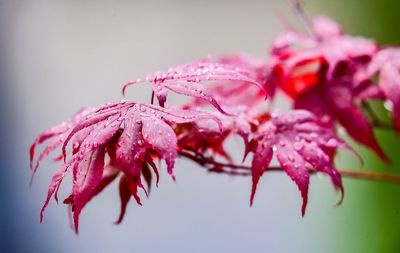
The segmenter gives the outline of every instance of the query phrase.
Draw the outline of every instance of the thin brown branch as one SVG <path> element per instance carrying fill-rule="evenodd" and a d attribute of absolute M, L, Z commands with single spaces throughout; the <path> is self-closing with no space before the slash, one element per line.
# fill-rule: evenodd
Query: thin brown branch
<path fill-rule="evenodd" d="M 374 181 L 378 181 L 394 183 L 400 183 L 400 175 L 395 174 L 379 173 L 375 172 L 359 171 L 342 169 L 338 169 L 342 176 L 349 178 L 361 179 Z"/>
<path fill-rule="evenodd" d="M 377 129 L 392 130 L 394 131 L 394 127 L 391 124 L 383 122 L 380 120 L 373 120 L 371 123 L 372 126 Z"/>
<path fill-rule="evenodd" d="M 180 151 L 179 153 L 180 155 L 189 159 L 203 166 L 218 166 L 232 169 L 236 169 L 251 170 L 251 167 L 243 165 L 234 164 L 226 163 L 222 163 L 215 161 L 214 160 L 210 158 L 204 157 L 199 154 L 194 155 L 188 152 L 184 151 Z"/>
<path fill-rule="evenodd" d="M 291 1 L 292 8 L 297 17 L 298 17 L 304 26 L 308 33 L 314 36 L 315 36 L 315 34 L 313 28 L 313 24 L 312 20 L 303 7 L 303 5 L 300 0 L 291 0 L 290 3 Z"/>
<path fill-rule="evenodd" d="M 250 176 L 251 174 L 251 166 L 227 163 L 223 163 L 212 160 L 214 159 L 204 157 L 200 155 L 194 155 L 188 152 L 184 151 L 180 151 L 179 154 L 184 157 L 204 167 L 212 172 L 222 173 L 231 175 Z M 350 170 L 346 169 L 338 169 L 339 173 L 344 177 L 349 178 L 360 179 L 372 181 L 385 182 L 400 184 L 400 175 L 383 173 Z M 275 166 L 267 168 L 266 172 L 272 172 L 283 171 L 281 167 Z M 310 173 L 314 174 L 316 171 L 310 169 Z M 229 168 L 230 170 L 225 169 Z"/>
<path fill-rule="evenodd" d="M 152 92 L 151 97 L 151 103 L 153 106 L 154 102 L 154 98 L 155 94 L 153 90 Z"/>

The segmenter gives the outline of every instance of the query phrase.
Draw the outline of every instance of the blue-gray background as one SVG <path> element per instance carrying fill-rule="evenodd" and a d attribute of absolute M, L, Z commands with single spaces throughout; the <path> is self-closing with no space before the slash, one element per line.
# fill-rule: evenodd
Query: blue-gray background
<path fill-rule="evenodd" d="M 345 180 L 346 194 L 344 203 L 338 208 L 334 207 L 338 197 L 325 177 L 312 177 L 308 210 L 305 218 L 301 218 L 300 211 L 301 199 L 295 185 L 283 174 L 268 174 L 263 178 L 253 208 L 248 207 L 250 179 L 207 174 L 197 166 L 185 161 L 178 162 L 176 167 L 177 183 L 173 183 L 163 172 L 159 188 L 153 190 L 149 201 L 145 200 L 143 208 L 130 203 L 125 221 L 119 226 L 112 225 L 119 212 L 117 185 L 113 185 L 87 206 L 81 216 L 81 232 L 77 237 L 70 228 L 65 206 L 50 203 L 43 225 L 39 225 L 39 214 L 55 164 L 45 161 L 33 185 L 29 189 L 28 146 L 39 132 L 67 118 L 82 105 L 93 106 L 120 99 L 120 87 L 125 81 L 143 76 L 145 73 L 201 58 L 206 55 L 244 52 L 264 58 L 271 40 L 282 28 L 280 19 L 295 21 L 286 1 L 17 1 L 0 1 L 0 145 L 0 191 L 2 195 L 0 213 L 0 252 L 245 252 L 399 252 L 400 212 L 398 202 L 399 186 L 390 184 Z M 343 24 L 348 31 L 375 37 L 384 43 L 397 43 L 399 39 L 399 4 L 395 1 L 306 1 L 306 5 L 312 14 L 328 13 Z M 398 155 L 398 138 L 391 133 L 377 132 L 391 157 Z M 148 98 L 148 89 L 132 88 L 128 98 L 144 101 Z M 366 159 L 365 167 L 378 169 L 383 165 L 373 160 L 371 152 L 360 150 Z M 339 166 L 356 168 L 359 164 L 347 160 L 347 156 L 338 157 Z M 61 192 L 64 197 L 68 194 L 69 183 L 65 183 Z M 394 161 L 393 166 L 398 168 L 398 162 Z"/>

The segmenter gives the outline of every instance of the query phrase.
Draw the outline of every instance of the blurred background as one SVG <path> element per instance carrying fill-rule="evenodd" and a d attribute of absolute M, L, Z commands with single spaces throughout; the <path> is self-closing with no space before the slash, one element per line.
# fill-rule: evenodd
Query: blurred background
<path fill-rule="evenodd" d="M 144 200 L 144 207 L 137 207 L 131 200 L 124 222 L 117 227 L 113 224 L 119 212 L 119 200 L 116 183 L 86 206 L 81 216 L 79 237 L 70 229 L 66 207 L 62 204 L 57 205 L 52 201 L 47 210 L 43 224 L 39 225 L 39 213 L 53 172 L 58 165 L 45 161 L 31 188 L 29 186 L 28 147 L 40 132 L 64 120 L 82 106 L 94 106 L 121 99 L 120 87 L 125 82 L 156 70 L 199 59 L 208 54 L 246 53 L 259 57 L 265 57 L 273 36 L 283 29 L 280 19 L 298 23 L 287 1 L 98 1 L 38 1 L 0 0 L 0 143 L 0 188 L 2 204 L 0 210 L 0 252 L 238 252 L 400 252 L 400 185 L 348 179 L 344 179 L 346 195 L 342 206 L 334 207 L 338 198 L 326 177 L 312 177 L 308 209 L 304 219 L 300 213 L 301 199 L 295 185 L 283 173 L 271 173 L 264 176 L 259 186 L 254 206 L 249 208 L 250 179 L 209 174 L 192 163 L 181 160 L 176 165 L 177 183 L 173 181 L 163 172 L 159 188 L 153 190 L 149 201 Z M 327 14 L 342 24 L 346 32 L 371 37 L 384 44 L 400 44 L 400 1 L 347 0 L 317 1 L 309 0 L 303 2 L 311 15 Z M 390 167 L 379 162 L 371 152 L 358 148 L 365 160 L 364 169 L 397 173 L 400 169 L 399 148 L 399 137 L 389 131 L 376 131 L 380 142 L 393 162 Z M 130 89 L 128 99 L 148 101 L 148 87 L 144 86 Z M 341 154 L 337 160 L 339 168 L 359 168 L 360 164 Z M 70 183 L 62 185 L 61 196 L 67 196 Z"/>

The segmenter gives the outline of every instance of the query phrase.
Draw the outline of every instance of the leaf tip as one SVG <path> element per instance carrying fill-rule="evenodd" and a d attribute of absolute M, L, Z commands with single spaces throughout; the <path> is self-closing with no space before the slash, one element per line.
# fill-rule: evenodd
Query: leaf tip
<path fill-rule="evenodd" d="M 340 198 L 335 205 L 336 207 L 342 204 L 342 203 L 344 199 L 344 189 L 342 185 L 341 184 L 339 188 L 338 186 L 339 195 L 340 193 Z"/>
<path fill-rule="evenodd" d="M 308 198 L 307 193 L 303 193 L 302 191 L 302 195 L 303 201 L 301 211 L 303 219 L 305 215 L 305 214 L 308 201 Z"/>
<path fill-rule="evenodd" d="M 30 168 L 33 169 L 33 163 L 35 152 L 36 143 L 37 142 L 33 143 L 30 147 L 29 151 L 30 159 Z"/>

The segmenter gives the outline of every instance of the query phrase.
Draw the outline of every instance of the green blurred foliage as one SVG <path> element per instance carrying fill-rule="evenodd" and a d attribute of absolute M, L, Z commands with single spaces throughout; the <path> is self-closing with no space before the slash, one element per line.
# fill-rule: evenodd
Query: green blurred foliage
<path fill-rule="evenodd" d="M 330 241 L 326 243 L 333 246 L 327 252 L 378 252 L 383 253 L 388 252 L 400 252 L 400 204 L 399 200 L 400 192 L 400 185 L 388 183 L 374 182 L 351 179 L 344 179 L 346 194 L 344 202 L 337 210 L 337 215 L 329 217 L 331 225 L 336 228 L 331 238 L 336 244 Z M 306 10 L 313 16 L 323 14 L 330 16 L 342 25 L 346 33 L 365 36 L 373 39 L 383 45 L 400 45 L 400 1 L 394 0 L 339 0 L 325 1 L 309 0 L 304 2 Z M 363 170 L 391 173 L 400 173 L 400 136 L 392 131 L 384 130 L 375 130 L 377 137 L 391 161 L 390 165 L 384 164 L 370 151 L 351 143 L 363 157 L 364 161 Z M 345 167 L 356 168 L 361 166 L 354 161 L 350 161 L 346 158 L 338 163 L 338 167 Z M 385 112 L 381 105 L 373 105 L 376 113 L 385 118 Z"/>
<path fill-rule="evenodd" d="M 341 24 L 342 24 L 346 32 L 355 35 L 361 35 L 372 38 L 382 44 L 400 44 L 400 19 L 399 15 L 400 11 L 400 1 L 396 0 L 333 0 L 329 1 L 313 0 L 306 0 L 308 1 L 303 1 L 307 10 L 313 15 L 324 14 L 331 16 Z"/>

